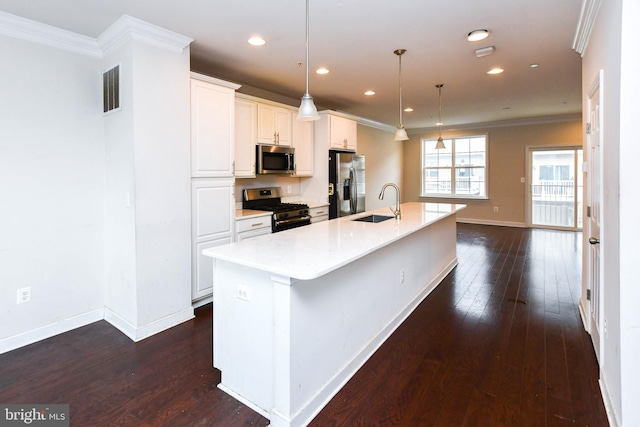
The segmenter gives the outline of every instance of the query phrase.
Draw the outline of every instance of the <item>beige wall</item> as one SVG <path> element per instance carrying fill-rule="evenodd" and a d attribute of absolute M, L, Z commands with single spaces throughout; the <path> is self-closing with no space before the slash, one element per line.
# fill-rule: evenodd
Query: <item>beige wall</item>
<path fill-rule="evenodd" d="M 479 223 L 524 226 L 526 220 L 525 205 L 526 207 L 525 191 L 527 184 L 521 183 L 521 177 L 526 177 L 526 146 L 582 146 L 581 120 L 572 120 L 567 122 L 499 127 L 443 132 L 443 138 L 465 135 L 487 134 L 489 143 L 489 200 L 434 199 L 420 198 L 421 184 L 421 138 L 437 138 L 437 133 L 428 133 L 410 136 L 410 140 L 404 143 L 403 201 L 426 201 L 457 202 L 467 204 L 467 208 L 459 214 L 459 219 Z M 493 207 L 498 207 L 498 213 L 493 213 Z"/>
<path fill-rule="evenodd" d="M 393 205 L 395 201 L 395 194 L 392 188 L 387 190 L 384 201 L 379 200 L 378 195 L 383 185 L 388 182 L 392 182 L 398 185 L 402 191 L 403 185 L 402 179 L 403 153 L 403 142 L 393 141 L 394 133 L 387 131 L 359 124 L 357 129 L 358 133 L 358 144 L 357 153 L 366 155 L 366 210 L 371 210 Z"/>

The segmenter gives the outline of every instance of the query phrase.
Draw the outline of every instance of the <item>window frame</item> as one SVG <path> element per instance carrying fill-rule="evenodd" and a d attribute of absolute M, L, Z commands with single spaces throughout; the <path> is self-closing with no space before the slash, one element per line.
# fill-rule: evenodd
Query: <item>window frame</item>
<path fill-rule="evenodd" d="M 421 192 L 420 197 L 433 199 L 488 200 L 489 196 L 489 135 L 485 133 L 476 133 L 467 135 L 458 135 L 446 138 L 443 137 L 445 145 L 452 144 L 450 166 L 429 167 L 425 165 L 425 150 L 426 144 L 431 144 L 435 145 L 437 141 L 437 137 L 421 138 L 421 171 L 420 175 L 421 179 Z M 443 169 L 450 171 L 451 181 L 451 187 L 455 188 L 456 169 L 460 169 L 460 166 L 456 166 L 455 161 L 455 141 L 463 139 L 472 139 L 473 138 L 484 138 L 485 149 L 484 154 L 485 158 L 484 167 L 484 195 L 457 194 L 429 193 L 425 192 L 425 177 L 428 170 L 434 171 Z"/>

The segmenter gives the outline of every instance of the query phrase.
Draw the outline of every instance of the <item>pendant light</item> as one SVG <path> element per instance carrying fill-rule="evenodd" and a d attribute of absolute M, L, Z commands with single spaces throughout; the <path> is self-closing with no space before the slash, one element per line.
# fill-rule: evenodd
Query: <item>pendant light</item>
<path fill-rule="evenodd" d="M 403 125 L 402 118 L 402 76 L 401 57 L 406 51 L 406 49 L 398 49 L 394 51 L 394 54 L 398 55 L 399 61 L 399 109 L 400 113 L 399 115 L 400 121 L 395 134 L 394 140 L 399 141 L 408 140 L 409 138 L 405 129 Z"/>
<path fill-rule="evenodd" d="M 298 120 L 305 121 L 314 121 L 320 119 L 312 97 L 309 93 L 309 0 L 306 0 L 306 66 L 306 91 L 302 98 L 301 103 L 297 117 Z"/>
<path fill-rule="evenodd" d="M 438 88 L 439 96 L 439 120 L 438 124 L 439 128 L 439 137 L 436 144 L 435 148 L 438 149 L 444 149 L 446 148 L 443 141 L 441 134 L 441 130 L 443 123 L 442 124 L 441 111 L 441 89 L 446 85 L 442 84 L 438 84 L 434 87 Z"/>

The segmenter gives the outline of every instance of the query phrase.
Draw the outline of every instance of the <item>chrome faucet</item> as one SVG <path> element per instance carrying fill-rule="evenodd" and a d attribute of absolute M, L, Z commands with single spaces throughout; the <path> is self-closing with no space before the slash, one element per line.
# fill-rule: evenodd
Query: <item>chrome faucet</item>
<path fill-rule="evenodd" d="M 392 212 L 393 213 L 396 220 L 400 220 L 401 218 L 400 201 L 400 192 L 399 188 L 396 184 L 392 183 L 386 183 L 382 188 L 382 189 L 379 195 L 379 199 L 383 201 L 385 189 L 389 186 L 391 186 L 395 188 L 396 192 L 396 205 L 395 210 L 390 206 L 389 208 Z"/>

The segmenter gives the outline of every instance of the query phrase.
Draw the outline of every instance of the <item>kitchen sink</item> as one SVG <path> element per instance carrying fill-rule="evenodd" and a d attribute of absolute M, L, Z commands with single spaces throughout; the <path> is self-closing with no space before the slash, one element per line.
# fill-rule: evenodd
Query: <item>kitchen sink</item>
<path fill-rule="evenodd" d="M 370 215 L 354 219 L 352 221 L 368 222 L 375 223 L 379 223 L 395 217 L 391 216 L 373 214 L 371 215 Z"/>

